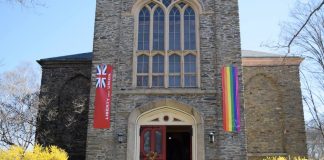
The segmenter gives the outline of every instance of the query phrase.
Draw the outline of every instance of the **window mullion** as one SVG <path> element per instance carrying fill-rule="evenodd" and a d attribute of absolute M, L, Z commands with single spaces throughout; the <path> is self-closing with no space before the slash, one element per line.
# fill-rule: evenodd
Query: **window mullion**
<path fill-rule="evenodd" d="M 181 55 L 180 68 L 181 66 L 180 72 L 181 86 L 182 88 L 185 87 L 185 83 L 184 70 L 184 51 L 183 53 L 184 49 L 184 14 L 183 10 L 180 10 L 180 43 Z"/>
<path fill-rule="evenodd" d="M 183 10 L 180 10 L 180 48 L 183 52 L 184 48 L 184 14 Z"/>
<path fill-rule="evenodd" d="M 152 51 L 153 49 L 153 31 L 154 25 L 153 27 L 154 23 L 153 21 L 154 19 L 154 14 L 153 10 L 150 10 L 150 24 L 149 39 L 149 50 Z"/>
<path fill-rule="evenodd" d="M 180 81 L 181 87 L 185 87 L 185 85 L 184 81 L 185 83 L 184 78 L 185 78 L 184 75 L 184 54 L 182 51 L 181 53 L 180 68 L 181 68 L 180 71 L 180 75 L 181 83 Z"/>
<path fill-rule="evenodd" d="M 160 6 L 164 13 L 163 31 L 160 24 L 161 11 L 159 11 L 154 19 L 154 12 L 159 6 L 145 8 L 148 10 L 142 9 L 143 13 L 140 12 L 138 15 L 143 17 L 141 21 L 147 21 L 142 23 L 144 26 L 139 26 L 140 21 L 138 16 L 137 19 L 135 29 L 137 33 L 135 33 L 136 41 L 134 53 L 136 55 L 134 58 L 134 80 L 133 84 L 137 87 L 137 76 L 147 76 L 147 81 L 145 86 L 149 88 L 153 87 L 155 76 L 158 76 L 156 84 L 160 87 L 169 88 L 174 85 L 181 88 L 186 88 L 186 75 L 191 78 L 188 79 L 189 87 L 194 85 L 200 89 L 200 68 L 199 35 L 199 17 L 196 11 L 188 10 L 188 22 L 185 22 L 186 9 L 191 6 L 188 5 L 179 7 L 177 4 L 168 9 L 164 6 Z M 153 55 L 156 54 L 154 50 L 161 50 L 163 46 L 164 46 L 164 50 L 160 53 L 163 55 L 164 64 L 164 73 L 154 73 L 153 70 L 154 65 L 153 62 Z M 190 72 L 193 68 L 191 67 L 189 72 L 185 72 L 186 66 L 185 67 L 186 50 L 192 50 L 197 59 L 189 65 L 196 64 L 195 72 Z M 148 69 L 146 73 L 137 73 L 137 67 L 140 67 L 136 58 L 142 54 L 148 55 Z M 170 64 L 171 60 L 169 55 L 177 54 L 178 56 L 175 61 L 179 64 Z M 177 73 L 170 73 L 170 66 L 177 66 Z M 161 34 L 164 30 L 164 36 L 163 40 L 164 44 L 165 45 L 161 46 Z M 169 11 L 173 9 L 177 7 L 177 11 L 173 10 L 171 18 Z M 196 77 L 195 84 L 191 83 L 193 79 L 192 75 Z M 138 48 L 143 48 L 143 51 L 137 53 Z M 160 86 L 161 80 L 164 80 L 164 85 Z M 190 43 L 194 37 L 195 41 L 195 44 Z M 158 63 L 159 67 L 161 67 L 162 63 Z M 175 31 L 170 35 L 172 29 Z M 154 29 L 156 32 L 156 37 L 155 39 Z M 172 48 L 173 52 L 170 52 L 170 47 Z M 170 18 L 175 20 L 170 22 Z M 188 39 L 188 44 L 184 41 Z M 153 27 L 155 23 L 157 28 Z M 150 23 L 146 23 L 149 19 Z M 196 32 L 193 35 L 193 30 Z M 194 20 L 195 25 L 192 24 Z M 184 32 L 187 31 L 188 35 Z M 180 59 L 180 65 L 179 62 L 179 57 Z"/>
<path fill-rule="evenodd" d="M 164 69 L 165 77 L 164 75 L 165 83 L 165 88 L 168 88 L 169 86 L 169 57 L 168 53 L 169 45 L 169 12 L 167 11 L 165 12 L 164 29 L 164 38 L 165 36 L 164 41 L 164 51 L 165 63 L 164 67 L 165 65 L 165 71 Z"/>
<path fill-rule="evenodd" d="M 148 86 L 150 88 L 152 88 L 152 71 L 153 73 L 152 65 L 153 62 L 152 59 L 153 41 L 153 35 L 154 21 L 153 23 L 154 19 L 154 13 L 152 9 L 150 9 L 150 29 L 149 33 L 150 37 L 149 42 L 149 66 L 148 81 L 149 79 Z"/>
<path fill-rule="evenodd" d="M 197 51 L 196 58 L 196 75 L 197 77 L 196 76 L 197 87 L 200 88 L 200 56 L 199 51 Z"/>
<path fill-rule="evenodd" d="M 164 45 L 165 51 L 169 50 L 169 12 L 167 12 L 165 13 L 165 17 L 164 26 L 165 24 L 164 28 L 165 30 L 164 37 L 165 37 L 164 42 L 165 42 Z"/>
<path fill-rule="evenodd" d="M 152 69 L 153 71 L 152 66 L 152 62 L 153 64 L 152 58 L 152 54 L 150 50 L 149 57 L 149 72 L 148 77 L 149 81 L 148 85 L 149 83 L 149 88 L 152 88 Z"/>
<path fill-rule="evenodd" d="M 169 60 L 168 56 L 167 51 L 164 51 L 164 87 L 167 88 L 169 87 L 169 75 L 168 77 L 169 73 Z"/>

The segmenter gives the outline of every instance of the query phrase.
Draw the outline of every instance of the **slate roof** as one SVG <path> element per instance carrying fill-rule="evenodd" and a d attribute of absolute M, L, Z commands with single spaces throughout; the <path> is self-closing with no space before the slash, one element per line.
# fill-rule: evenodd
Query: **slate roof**
<path fill-rule="evenodd" d="M 92 59 L 92 57 L 93 53 L 91 52 L 87 52 L 89 53 L 83 53 L 70 55 L 55 57 L 42 59 L 38 60 L 39 64 L 41 62 L 55 62 L 72 61 L 91 61 Z"/>

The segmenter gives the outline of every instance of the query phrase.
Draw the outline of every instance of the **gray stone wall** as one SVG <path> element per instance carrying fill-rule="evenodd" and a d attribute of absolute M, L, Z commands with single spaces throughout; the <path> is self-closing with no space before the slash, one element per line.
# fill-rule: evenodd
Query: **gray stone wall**
<path fill-rule="evenodd" d="M 299 74 L 299 66 L 268 66 L 248 67 L 244 67 L 244 82 L 245 90 L 244 90 L 246 122 L 248 154 L 250 155 L 250 159 L 260 159 L 261 156 L 280 155 L 293 155 L 307 156 L 305 131 L 303 109 L 302 104 Z"/>
<path fill-rule="evenodd" d="M 90 81 L 90 74 L 91 62 L 72 62 L 68 63 L 60 62 L 45 62 L 41 62 L 42 68 L 42 82 L 40 92 L 40 102 L 37 123 L 36 139 L 37 143 L 45 146 L 56 145 L 62 148 L 68 152 L 70 159 L 77 159 L 75 160 L 85 159 L 86 141 L 88 119 L 87 121 L 89 99 Z"/>
<path fill-rule="evenodd" d="M 274 155 L 306 155 L 306 147 L 304 125 L 298 69 L 298 66 L 267 66 L 247 67 L 244 67 L 244 85 L 245 89 L 244 93 L 247 141 L 247 153 L 250 159 L 261 159 L 262 157 Z M 113 108 L 112 117 L 113 130 L 101 130 L 100 132 L 92 128 L 92 122 L 88 124 L 90 132 L 96 132 L 98 135 L 91 137 L 94 140 L 88 148 L 94 153 L 99 152 L 102 154 L 94 155 L 88 155 L 90 159 L 125 159 L 127 148 L 127 138 L 121 143 L 117 142 L 117 133 L 127 133 L 127 125 L 130 112 L 136 108 L 154 102 L 168 99 L 192 106 L 202 114 L 204 122 L 205 142 L 205 150 L 206 154 L 205 159 L 235 159 L 236 155 L 228 154 L 235 145 L 243 139 L 242 135 L 224 133 L 222 127 L 221 108 L 217 102 L 216 90 L 189 89 L 169 89 L 157 90 L 141 89 L 127 90 L 121 89 L 114 92 Z M 43 73 L 41 91 L 41 102 L 38 120 L 37 135 L 37 141 L 44 145 L 57 145 L 67 150 L 71 159 L 84 159 L 85 155 L 85 148 L 87 119 L 88 107 L 90 67 L 90 61 L 79 63 L 42 63 Z M 207 134 L 211 131 L 216 131 L 216 139 L 214 144 L 208 143 L 208 138 Z M 70 124 L 66 117 L 75 117 L 78 124 Z M 229 145 L 232 147 L 227 148 L 223 145 Z M 104 138 L 95 139 L 99 136 Z M 78 115 L 74 113 L 83 113 Z"/>
<path fill-rule="evenodd" d="M 38 118 L 37 139 L 39 143 L 46 145 L 54 144 L 64 148 L 69 152 L 71 159 L 89 159 L 126 160 L 127 149 L 128 117 L 133 110 L 156 101 L 165 100 L 173 100 L 192 107 L 202 115 L 204 134 L 204 159 L 209 160 L 218 160 L 247 159 L 247 155 L 252 159 L 258 159 L 263 153 L 285 153 L 293 155 L 306 155 L 305 134 L 298 70 L 298 66 L 290 66 L 244 67 L 244 77 L 242 75 L 240 40 L 238 10 L 237 0 L 199 0 L 203 10 L 199 16 L 200 50 L 200 59 L 201 87 L 193 89 L 141 89 L 132 87 L 134 31 L 134 19 L 131 10 L 135 0 L 97 0 L 93 56 L 92 62 L 88 61 L 78 62 L 50 62 L 42 63 L 43 72 L 41 92 L 41 104 Z M 222 112 L 221 67 L 227 64 L 236 64 L 239 68 L 241 104 L 241 133 L 227 133 L 223 131 L 222 118 Z M 93 129 L 93 120 L 95 89 L 96 66 L 102 63 L 112 65 L 114 69 L 113 82 L 113 90 L 111 112 L 111 129 Z M 215 130 L 215 143 L 208 143 L 208 133 Z M 117 141 L 117 133 L 123 133 L 125 139 L 121 144 Z M 76 119 L 78 123 L 70 124 L 69 117 Z M 244 94 L 242 79 L 244 78 Z M 245 119 L 247 124 L 245 128 Z"/>
<path fill-rule="evenodd" d="M 246 150 L 244 118 L 244 109 L 241 105 L 241 118 L 242 130 L 239 134 L 225 133 L 222 128 L 221 93 L 221 79 L 220 74 L 221 66 L 225 64 L 236 64 L 240 70 L 240 77 L 242 77 L 241 68 L 240 37 L 239 28 L 238 7 L 237 0 L 205 0 L 199 1 L 203 9 L 202 14 L 199 15 L 200 21 L 200 30 L 201 76 L 201 88 L 197 89 L 193 92 L 185 95 L 175 93 L 171 94 L 130 94 L 140 90 L 132 87 L 132 67 L 133 59 L 134 27 L 134 19 L 131 10 L 135 0 L 112 1 L 114 0 L 97 0 L 96 20 L 95 24 L 94 47 L 94 55 L 93 59 L 90 98 L 88 135 L 87 144 L 87 159 L 126 159 L 126 142 L 119 144 L 117 141 L 117 132 L 127 133 L 127 117 L 135 106 L 141 106 L 148 102 L 163 98 L 174 99 L 180 102 L 196 108 L 203 115 L 205 132 L 205 140 L 207 140 L 209 131 L 216 131 L 216 144 L 205 143 L 205 159 L 246 159 Z M 95 88 L 95 66 L 101 63 L 112 64 L 114 68 L 113 87 L 113 96 L 111 114 L 112 120 L 110 129 L 99 130 L 92 127 L 93 119 Z M 241 93 L 244 88 L 241 84 Z M 242 104 L 245 102 L 241 99 Z"/>

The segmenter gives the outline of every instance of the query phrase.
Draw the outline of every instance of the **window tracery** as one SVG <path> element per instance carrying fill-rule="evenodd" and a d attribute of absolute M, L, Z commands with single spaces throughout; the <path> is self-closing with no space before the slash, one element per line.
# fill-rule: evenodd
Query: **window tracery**
<path fill-rule="evenodd" d="M 134 86 L 146 88 L 178 88 L 199 87 L 199 53 L 197 40 L 198 34 L 198 17 L 196 11 L 189 4 L 182 0 L 152 0 L 141 8 L 135 17 L 137 21 L 137 28 L 135 32 L 137 39 L 135 47 L 135 54 L 134 62 L 136 69 L 134 75 L 136 82 Z"/>

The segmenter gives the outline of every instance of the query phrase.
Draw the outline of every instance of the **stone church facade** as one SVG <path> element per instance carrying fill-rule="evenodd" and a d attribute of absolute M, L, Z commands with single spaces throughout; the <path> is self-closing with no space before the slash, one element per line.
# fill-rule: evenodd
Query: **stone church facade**
<path fill-rule="evenodd" d="M 231 159 L 259 159 L 266 156 L 289 155 L 306 155 L 306 143 L 299 77 L 299 65 L 302 59 L 297 57 L 282 57 L 272 54 L 249 51 L 241 51 L 237 0 L 122 0 L 118 1 L 104 0 L 97 0 L 94 42 L 93 52 L 38 60 L 43 70 L 40 98 L 41 102 L 38 117 L 36 140 L 43 145 L 57 145 L 63 148 L 69 153 L 70 159 L 147 160 L 151 154 L 159 160 L 186 159 L 190 160 Z M 230 64 L 237 66 L 239 70 L 241 125 L 241 131 L 232 133 L 223 131 L 221 67 Z M 113 66 L 113 82 L 110 129 L 94 129 L 93 124 L 96 72 L 95 67 L 99 64 L 109 64 Z"/>

